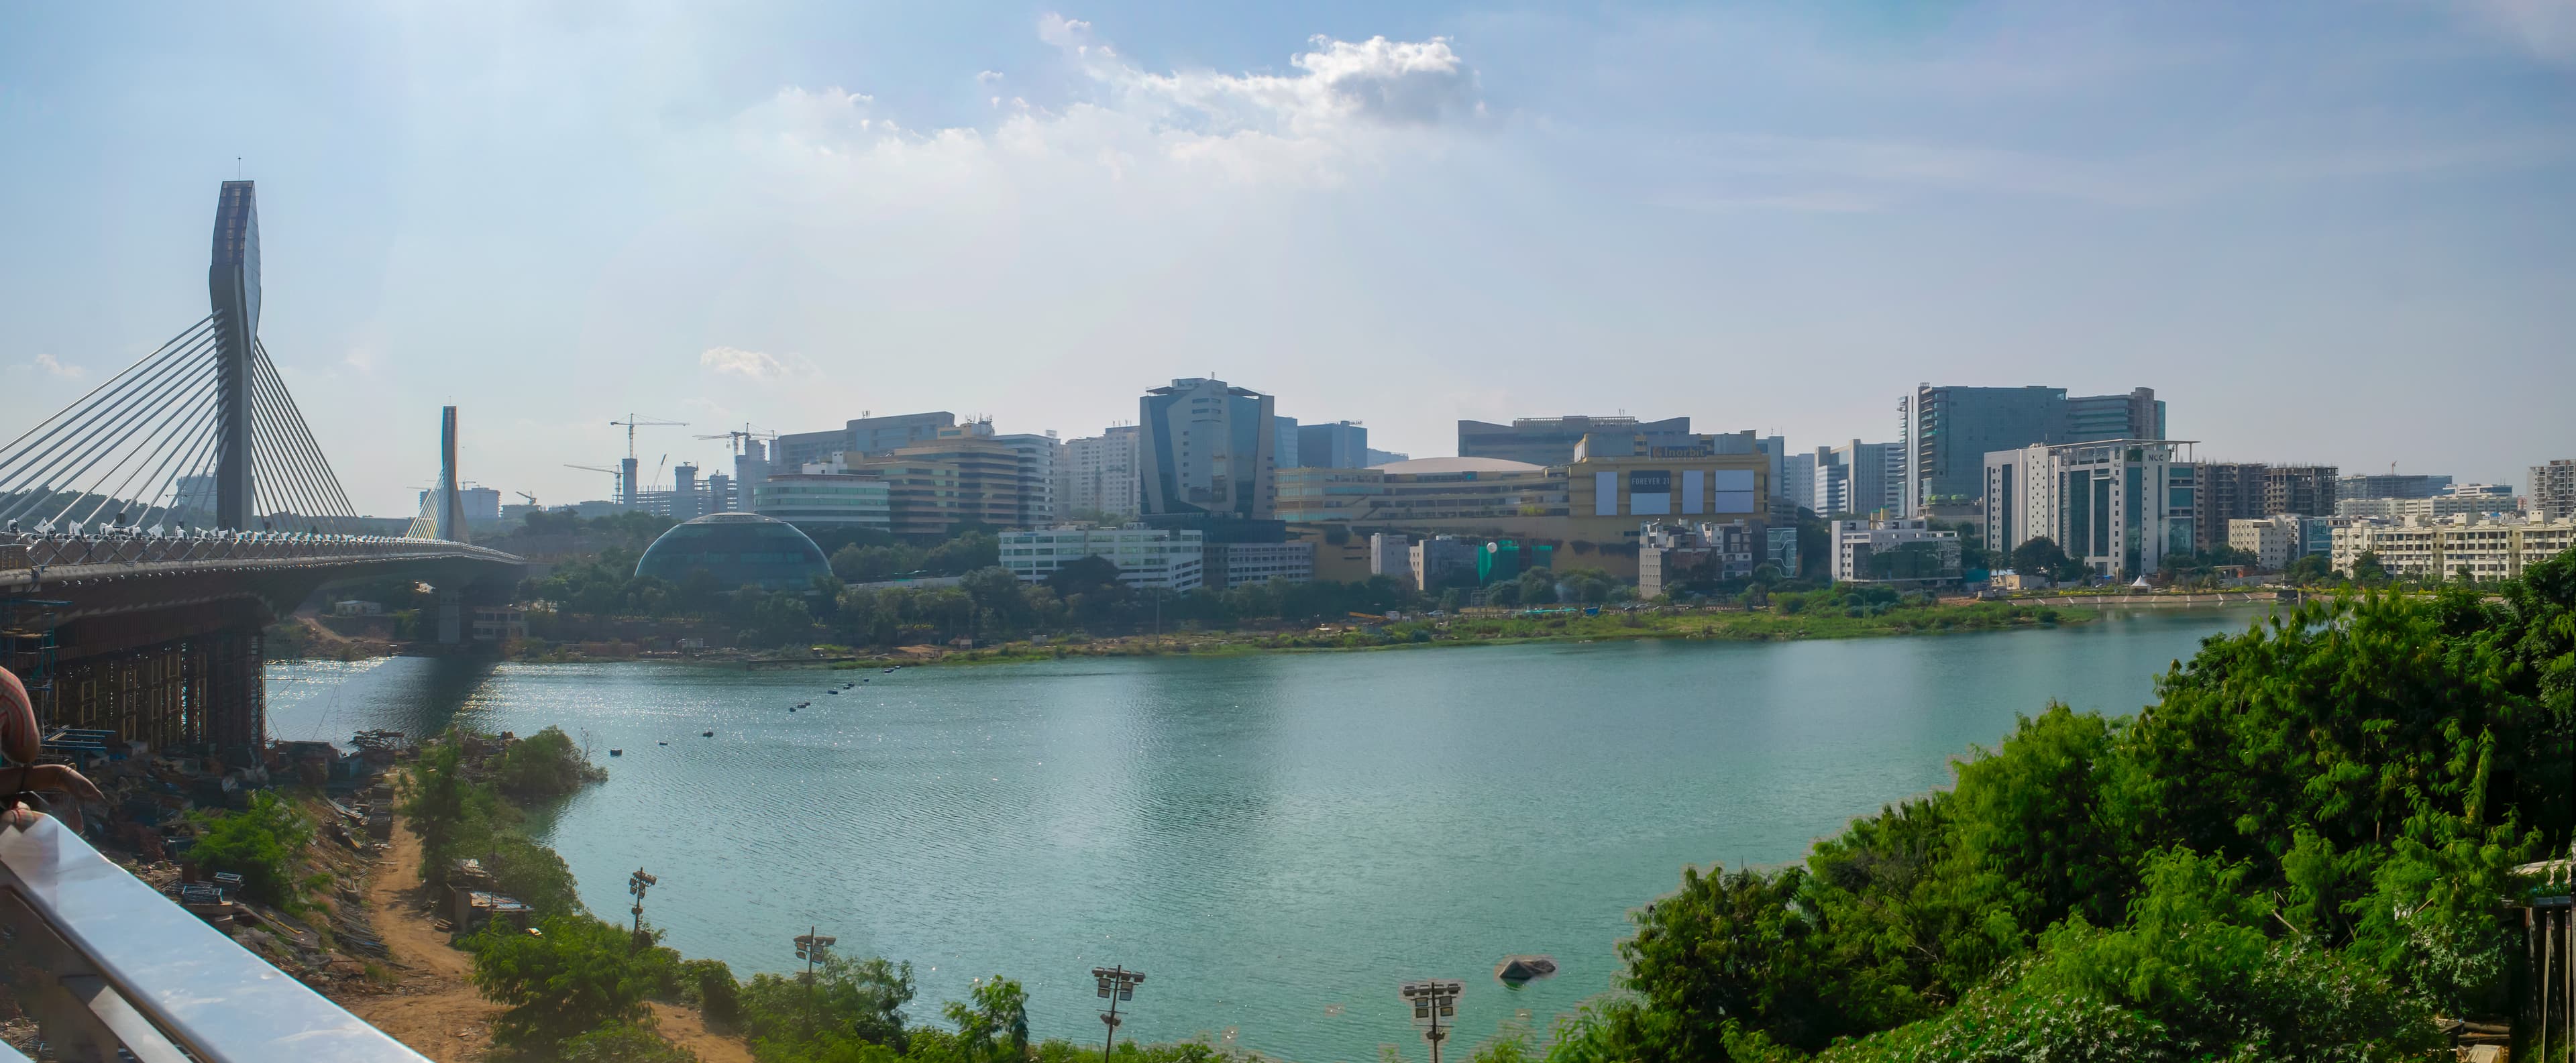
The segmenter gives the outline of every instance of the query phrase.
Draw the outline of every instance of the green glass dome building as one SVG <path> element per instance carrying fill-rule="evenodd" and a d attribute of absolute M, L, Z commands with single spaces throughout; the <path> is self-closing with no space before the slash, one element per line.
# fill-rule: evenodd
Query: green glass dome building
<path fill-rule="evenodd" d="M 750 513 L 729 512 L 706 515 L 672 527 L 653 542 L 639 559 L 635 575 L 656 577 L 681 584 L 696 569 L 706 569 L 725 590 L 752 584 L 768 590 L 808 590 L 814 577 L 830 574 L 829 564 L 819 547 L 804 533 L 786 522 Z"/>

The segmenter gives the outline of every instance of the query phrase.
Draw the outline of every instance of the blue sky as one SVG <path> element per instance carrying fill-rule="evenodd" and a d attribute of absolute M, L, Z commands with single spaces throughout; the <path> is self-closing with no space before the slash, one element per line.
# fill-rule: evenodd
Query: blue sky
<path fill-rule="evenodd" d="M 2576 450 L 2576 0 L 2309 4 L 1167 5 L 534 3 L 122 8 L 14 5 L 0 12 L 0 193 L 15 209 L 0 270 L 0 426 L 11 435 L 205 314 L 204 268 L 216 186 L 236 168 L 260 182 L 266 276 L 263 336 L 362 509 L 401 513 L 433 474 L 437 405 L 462 406 L 468 478 L 553 502 L 603 496 L 607 478 L 560 467 L 618 457 L 626 411 L 693 422 L 644 437 L 643 460 L 723 462 L 722 426 L 813 431 L 867 411 L 991 414 L 1002 429 L 1084 435 L 1132 417 L 1141 388 L 1207 372 L 1278 395 L 1283 415 L 1365 421 L 1380 448 L 1450 454 L 1454 419 L 1618 412 L 1785 433 L 1793 446 L 1893 438 L 1895 398 L 1917 382 L 2157 389 L 2203 457 L 2434 472 L 2521 484 L 2525 466 Z"/>

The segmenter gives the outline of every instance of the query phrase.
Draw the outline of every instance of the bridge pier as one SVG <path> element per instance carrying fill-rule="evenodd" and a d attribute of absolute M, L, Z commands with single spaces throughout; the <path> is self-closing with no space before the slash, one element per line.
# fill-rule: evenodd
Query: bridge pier
<path fill-rule="evenodd" d="M 196 635 L 78 658 L 61 664 L 55 675 L 50 712 L 43 713 L 46 724 L 113 732 L 120 740 L 148 742 L 154 750 L 203 744 L 225 752 L 258 749 L 265 741 L 264 641 L 257 626 L 231 626 Z"/>
<path fill-rule="evenodd" d="M 435 587 L 437 622 L 437 642 L 443 646 L 459 645 L 464 639 L 464 596 L 462 590 L 450 584 L 440 584 Z"/>

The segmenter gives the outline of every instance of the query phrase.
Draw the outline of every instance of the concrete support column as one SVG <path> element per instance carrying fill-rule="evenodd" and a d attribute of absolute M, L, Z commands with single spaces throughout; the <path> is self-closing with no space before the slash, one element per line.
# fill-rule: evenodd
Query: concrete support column
<path fill-rule="evenodd" d="M 436 590 L 438 617 L 438 642 L 442 645 L 456 645 L 464 641 L 464 607 L 462 591 L 446 587 L 441 587 Z"/>

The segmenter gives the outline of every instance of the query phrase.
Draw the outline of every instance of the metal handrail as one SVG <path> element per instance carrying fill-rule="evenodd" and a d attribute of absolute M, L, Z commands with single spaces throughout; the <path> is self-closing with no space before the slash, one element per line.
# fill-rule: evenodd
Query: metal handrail
<path fill-rule="evenodd" d="M 0 825 L 0 973 L 9 979 L 16 998 L 35 1017 L 63 1058 L 110 1058 L 118 1047 L 145 1061 L 193 1059 L 210 1063 L 288 1060 L 364 1063 L 426 1063 L 420 1055 L 267 963 L 116 865 L 48 816 L 23 825 Z"/>

